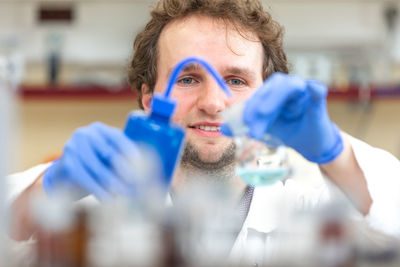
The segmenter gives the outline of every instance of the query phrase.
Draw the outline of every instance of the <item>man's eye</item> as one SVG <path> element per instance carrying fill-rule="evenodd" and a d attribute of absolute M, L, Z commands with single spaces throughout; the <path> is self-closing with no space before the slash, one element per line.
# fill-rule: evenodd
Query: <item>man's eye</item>
<path fill-rule="evenodd" d="M 227 83 L 228 85 L 239 86 L 244 85 L 244 81 L 243 81 L 239 79 L 229 79 L 228 81 L 227 79 Z"/>
<path fill-rule="evenodd" d="M 193 78 L 188 77 L 184 77 L 186 78 L 183 78 L 179 80 L 178 79 L 178 83 L 179 83 L 183 84 L 188 85 L 192 84 L 196 82 Z"/>

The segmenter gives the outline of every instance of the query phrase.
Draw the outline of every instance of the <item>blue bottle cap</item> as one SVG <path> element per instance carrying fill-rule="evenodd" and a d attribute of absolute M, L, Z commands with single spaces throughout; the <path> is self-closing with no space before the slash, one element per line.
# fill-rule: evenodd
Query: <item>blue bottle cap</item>
<path fill-rule="evenodd" d="M 153 94 L 152 105 L 152 113 L 163 117 L 170 118 L 172 115 L 174 111 L 176 105 L 176 101 L 174 99 L 165 97 L 166 96 L 159 94 L 155 93 Z"/>

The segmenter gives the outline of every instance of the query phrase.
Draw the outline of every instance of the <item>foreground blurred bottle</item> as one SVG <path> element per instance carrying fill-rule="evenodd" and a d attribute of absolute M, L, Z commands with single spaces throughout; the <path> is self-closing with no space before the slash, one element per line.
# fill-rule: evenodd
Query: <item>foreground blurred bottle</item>
<path fill-rule="evenodd" d="M 87 246 L 89 238 L 87 220 L 87 212 L 83 209 L 79 209 L 73 205 L 72 196 L 66 191 L 58 191 L 57 196 L 50 199 L 40 194 L 35 194 L 31 196 L 31 209 L 30 211 L 33 216 L 37 228 L 34 238 L 35 242 L 33 264 L 28 266 L 41 267 L 81 267 L 88 266 L 87 257 Z"/>

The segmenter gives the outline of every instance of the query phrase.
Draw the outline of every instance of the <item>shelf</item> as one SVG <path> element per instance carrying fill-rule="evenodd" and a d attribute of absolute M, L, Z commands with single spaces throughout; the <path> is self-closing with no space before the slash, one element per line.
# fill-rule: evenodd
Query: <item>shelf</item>
<path fill-rule="evenodd" d="M 20 85 L 18 92 L 18 96 L 24 98 L 79 98 L 98 97 L 102 98 L 106 97 L 117 98 L 132 98 L 136 99 L 138 97 L 138 93 L 130 89 L 129 85 L 113 86 L 82 85 L 59 85 L 55 86 L 39 85 Z"/>
<path fill-rule="evenodd" d="M 105 98 L 103 97 L 112 98 L 127 98 L 138 99 L 138 93 L 130 89 L 129 85 L 113 86 L 79 85 L 61 85 L 57 86 L 35 85 L 20 85 L 18 92 L 19 97 L 26 98 L 79 98 L 96 97 Z M 398 99 L 400 96 L 400 86 L 371 86 L 371 91 L 362 91 L 356 84 L 345 88 L 341 88 L 329 87 L 328 100 L 352 100 L 356 101 L 360 99 L 364 99 L 368 98 L 372 100 L 377 99 L 392 99 L 390 98 Z"/>
<path fill-rule="evenodd" d="M 370 100 L 381 99 L 398 99 L 400 96 L 400 86 L 389 85 L 385 86 L 371 85 L 369 90 L 362 89 L 357 85 L 352 85 L 345 88 L 339 88 L 331 87 L 329 88 L 328 99 L 331 100 L 355 100 L 353 101 L 364 99 L 364 100 L 369 98 Z"/>

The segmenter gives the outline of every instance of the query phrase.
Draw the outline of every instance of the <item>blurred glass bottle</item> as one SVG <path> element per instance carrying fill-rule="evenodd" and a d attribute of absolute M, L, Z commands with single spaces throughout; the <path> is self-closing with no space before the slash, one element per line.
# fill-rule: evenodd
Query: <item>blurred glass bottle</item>
<path fill-rule="evenodd" d="M 47 54 L 47 62 L 48 80 L 48 84 L 53 86 L 58 84 L 59 80 L 61 64 L 61 53 L 63 41 L 63 38 L 61 34 L 57 32 L 51 32 L 46 36 Z"/>
<path fill-rule="evenodd" d="M 60 191 L 53 197 L 49 198 L 43 195 L 35 194 L 31 196 L 31 210 L 37 229 L 35 235 L 36 244 L 35 245 L 35 257 L 33 266 L 42 267 L 82 267 L 87 266 L 87 255 L 88 233 L 87 214 L 85 210 L 79 209 L 73 205 L 73 200 L 71 195 L 66 191 Z"/>
<path fill-rule="evenodd" d="M 236 172 L 248 185 L 255 186 L 269 185 L 287 178 L 290 170 L 288 161 L 287 152 L 281 141 L 275 137 L 267 134 L 260 140 L 253 139 L 248 136 L 249 128 L 244 122 L 243 117 L 243 113 L 245 102 L 241 102 L 231 107 L 223 112 L 222 116 L 224 120 L 223 131 L 233 137 L 236 147 L 236 153 L 237 167 Z"/>
<path fill-rule="evenodd" d="M 23 63 L 22 56 L 18 49 L 18 38 L 15 36 L 9 36 L 7 37 L 0 37 L 0 145 L 1 149 L 0 154 L 0 258 L 4 259 L 6 254 L 6 230 L 8 222 L 5 218 L 7 218 L 5 210 L 5 199 L 6 191 L 5 176 L 10 170 L 9 168 L 11 164 L 10 157 L 11 154 L 14 119 L 16 119 L 13 100 L 15 90 L 21 79 L 23 71 Z M 0 266 L 7 263 L 3 262 L 0 262 Z"/>

